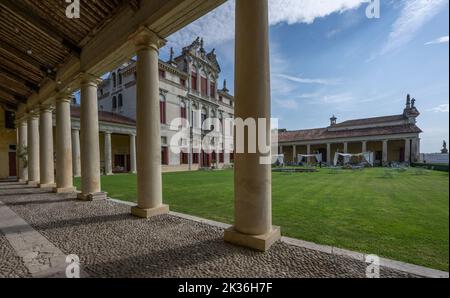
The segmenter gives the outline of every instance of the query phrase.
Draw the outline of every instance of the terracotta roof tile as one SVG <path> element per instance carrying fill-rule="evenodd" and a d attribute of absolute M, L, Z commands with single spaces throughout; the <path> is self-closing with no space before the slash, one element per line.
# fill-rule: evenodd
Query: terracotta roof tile
<path fill-rule="evenodd" d="M 99 111 L 99 121 L 126 125 L 130 125 L 134 126 L 136 125 L 136 121 L 130 118 L 117 114 L 109 112 L 101 111 Z M 72 105 L 71 108 L 71 116 L 75 118 L 80 118 L 80 106 L 76 105 Z"/>
<path fill-rule="evenodd" d="M 394 115 L 392 116 L 387 116 L 370 118 L 360 119 L 351 120 L 336 124 L 334 127 L 353 126 L 365 125 L 376 124 L 387 122 L 398 121 L 405 120 L 405 119 L 404 115 Z"/>
<path fill-rule="evenodd" d="M 422 131 L 420 128 L 413 124 L 409 124 L 405 125 L 389 126 L 359 129 L 336 131 L 330 131 L 326 128 L 313 129 L 293 131 L 281 132 L 279 134 L 279 142 L 308 141 L 320 140 L 329 139 L 348 138 L 355 137 L 372 136 L 383 135 L 398 134 L 407 133 L 421 133 Z"/>

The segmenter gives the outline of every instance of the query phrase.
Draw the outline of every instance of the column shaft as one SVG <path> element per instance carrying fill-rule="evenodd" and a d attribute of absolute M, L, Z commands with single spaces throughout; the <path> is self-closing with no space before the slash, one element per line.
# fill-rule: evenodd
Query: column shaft
<path fill-rule="evenodd" d="M 404 159 L 406 160 L 403 160 L 407 163 L 411 162 L 411 140 L 409 139 L 405 139 L 405 144 Z"/>
<path fill-rule="evenodd" d="M 382 158 L 382 162 L 383 166 L 386 166 L 388 162 L 388 142 L 387 140 L 383 140 L 383 147 Z"/>
<path fill-rule="evenodd" d="M 79 199 L 85 200 L 104 199 L 107 195 L 101 192 L 100 169 L 99 127 L 98 116 L 97 89 L 98 79 L 86 74 L 84 74 L 81 83 L 81 112 L 80 117 L 81 125 L 80 129 L 81 157 L 81 170 L 82 174 L 81 181 L 81 194 L 78 195 Z"/>
<path fill-rule="evenodd" d="M 362 144 L 362 152 L 367 152 L 367 141 L 363 141 Z"/>
<path fill-rule="evenodd" d="M 135 38 L 135 42 L 137 49 L 137 116 L 136 122 L 137 128 L 137 186 L 138 206 L 132 208 L 132 214 L 136 216 L 146 218 L 163 213 L 167 213 L 169 209 L 167 205 L 163 205 L 162 194 L 161 153 L 160 112 L 158 62 L 158 50 L 162 42 L 153 32 L 145 29 L 137 33 Z"/>
<path fill-rule="evenodd" d="M 80 177 L 81 175 L 81 167 L 80 146 L 80 131 L 77 129 L 73 129 L 72 132 L 72 150 L 73 176 L 76 177 Z"/>
<path fill-rule="evenodd" d="M 24 182 L 28 181 L 28 173 L 27 156 L 26 151 L 27 153 L 27 123 L 24 119 L 19 122 L 19 129 L 18 127 L 19 134 L 18 141 L 19 139 L 18 148 L 18 156 L 17 154 L 19 169 L 18 173 L 19 175 L 19 180 L 20 182 Z"/>
<path fill-rule="evenodd" d="M 112 158 L 111 139 L 111 133 L 107 132 L 105 132 L 104 135 L 104 155 L 105 171 L 105 175 L 112 175 Z"/>
<path fill-rule="evenodd" d="M 27 134 L 28 140 L 28 170 L 29 184 L 38 186 L 37 185 L 40 181 L 39 156 L 39 117 L 35 114 L 31 114 L 28 119 L 28 136 Z"/>
<path fill-rule="evenodd" d="M 331 165 L 333 163 L 331 153 L 331 144 L 329 143 L 327 143 L 327 164 Z"/>
<path fill-rule="evenodd" d="M 342 153 L 348 153 L 348 142 L 344 142 L 344 152 Z"/>
<path fill-rule="evenodd" d="M 293 162 L 296 163 L 297 159 L 297 152 L 296 147 L 297 149 L 296 145 L 293 145 Z"/>
<path fill-rule="evenodd" d="M 64 193 L 74 192 L 73 181 L 72 146 L 71 131 L 70 96 L 62 96 L 56 100 L 56 175 L 56 187 L 53 192 Z"/>
<path fill-rule="evenodd" d="M 270 80 L 268 6 L 268 0 L 236 0 L 235 89 L 236 102 L 235 111 L 236 117 L 244 119 L 253 118 L 259 127 L 258 119 L 264 119 L 266 123 L 265 140 L 271 141 L 270 123 L 271 119 Z M 248 143 L 243 152 L 235 152 L 235 225 L 224 233 L 226 241 L 264 251 L 280 238 L 280 228 L 272 226 L 272 178 L 270 162 L 262 162 L 261 158 L 270 158 L 271 153 L 265 154 L 257 150 L 257 153 L 248 153 Z"/>
<path fill-rule="evenodd" d="M 39 143 L 40 147 L 39 151 L 40 159 L 40 188 L 55 187 L 54 178 L 55 180 L 54 171 L 54 159 L 53 136 L 53 128 L 52 109 L 47 107 L 43 107 L 40 112 L 39 125 L 39 136 L 40 140 Z"/>
<path fill-rule="evenodd" d="M 136 173 L 136 136 L 134 135 L 130 135 L 130 172 L 132 173 Z"/>
<path fill-rule="evenodd" d="M 310 155 L 311 153 L 311 145 L 309 144 L 307 144 L 307 155 Z M 308 158 L 306 159 L 308 164 L 312 163 L 311 162 L 311 158 L 310 157 L 306 157 Z"/>

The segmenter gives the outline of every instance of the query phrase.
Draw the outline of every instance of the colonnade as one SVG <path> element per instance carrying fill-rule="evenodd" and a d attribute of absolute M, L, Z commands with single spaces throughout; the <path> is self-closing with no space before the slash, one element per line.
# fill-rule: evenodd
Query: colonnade
<path fill-rule="evenodd" d="M 368 152 L 368 142 L 377 142 L 381 143 L 381 148 L 382 154 L 381 161 L 384 166 L 389 163 L 388 153 L 389 151 L 389 141 L 404 141 L 404 162 L 414 162 L 419 159 L 420 145 L 420 138 L 409 137 L 401 139 L 388 139 L 356 141 L 340 142 L 341 143 L 333 142 L 329 142 L 318 144 L 316 145 L 321 145 L 326 146 L 326 159 L 327 163 L 330 163 L 334 157 L 332 154 L 332 144 L 341 144 L 343 149 L 341 153 L 349 153 L 349 144 L 359 143 L 361 144 L 362 152 Z M 279 152 L 281 155 L 286 147 L 292 147 L 292 154 L 293 152 L 292 160 L 297 163 L 298 146 L 306 146 L 306 154 L 308 155 L 312 154 L 311 151 L 311 147 L 317 144 L 312 143 L 307 143 L 309 144 L 293 145 L 280 145 Z"/>
<path fill-rule="evenodd" d="M 77 197 L 82 200 L 92 200 L 105 198 L 106 194 L 101 191 L 100 174 L 99 123 L 98 117 L 97 88 L 100 79 L 84 72 L 79 79 L 81 90 L 81 100 L 80 131 L 71 131 L 70 105 L 69 96 L 59 93 L 56 104 L 56 182 L 50 173 L 52 169 L 51 156 L 51 112 L 46 106 L 40 112 L 30 111 L 20 124 L 19 135 L 21 146 L 27 141 L 28 167 L 20 171 L 21 179 L 37 185 L 48 186 L 55 183 L 55 192 L 73 192 L 73 175 L 81 175 L 81 190 Z M 146 27 L 141 27 L 130 39 L 135 45 L 137 56 L 137 103 L 136 136 L 130 136 L 131 155 L 136 157 L 137 162 L 131 158 L 131 172 L 137 172 L 137 192 L 138 204 L 130 210 L 137 217 L 145 218 L 169 212 L 169 207 L 163 203 L 161 167 L 161 138 L 160 133 L 158 52 L 164 41 L 156 34 Z M 271 109 L 270 102 L 269 32 L 267 0 L 236 0 L 236 56 L 235 69 L 236 117 L 257 119 L 264 118 L 270 128 Z M 246 147 L 244 152 L 235 155 L 235 225 L 224 233 L 226 241 L 264 251 L 281 237 L 280 228 L 272 226 L 271 165 L 261 162 L 262 158 L 270 159 L 270 153 L 250 153 Z M 110 172 L 111 152 L 110 148 L 111 140 L 107 133 L 105 145 L 106 172 Z M 270 140 L 270 129 L 267 129 L 267 140 Z M 79 141 L 72 142 L 72 135 L 76 141 L 79 135 Z M 39 118 L 41 123 L 41 131 L 39 131 Z"/>

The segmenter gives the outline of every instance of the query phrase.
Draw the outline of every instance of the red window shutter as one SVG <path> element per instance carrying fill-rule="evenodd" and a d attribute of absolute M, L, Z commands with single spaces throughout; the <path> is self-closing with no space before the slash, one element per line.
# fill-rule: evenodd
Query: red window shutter
<path fill-rule="evenodd" d="M 206 96 L 207 94 L 207 79 L 203 77 L 201 79 L 201 94 L 202 96 Z"/>
<path fill-rule="evenodd" d="M 166 124 L 166 102 L 164 101 L 160 101 L 160 120 L 162 124 Z"/>
<path fill-rule="evenodd" d="M 197 88 L 197 74 L 193 72 L 192 71 L 191 78 L 191 89 L 196 90 L 194 91 L 198 91 Z"/>

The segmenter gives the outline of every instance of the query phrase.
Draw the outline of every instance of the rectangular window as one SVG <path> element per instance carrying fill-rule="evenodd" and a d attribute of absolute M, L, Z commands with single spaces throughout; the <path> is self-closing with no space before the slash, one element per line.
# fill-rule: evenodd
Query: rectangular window
<path fill-rule="evenodd" d="M 11 111 L 6 111 L 6 109 L 4 114 L 5 116 L 5 128 L 8 129 L 15 129 L 15 113 Z"/>
<path fill-rule="evenodd" d="M 161 124 L 166 124 L 166 102 L 164 101 L 160 101 L 160 120 Z"/>
<path fill-rule="evenodd" d="M 203 96 L 207 96 L 207 78 L 201 77 L 201 95 Z"/>
<path fill-rule="evenodd" d="M 161 78 L 165 78 L 165 71 L 160 69 L 159 72 L 159 77 Z"/>
<path fill-rule="evenodd" d="M 193 153 L 193 164 L 199 164 L 199 153 Z"/>
<path fill-rule="evenodd" d="M 180 79 L 180 85 L 184 87 L 186 86 L 186 80 L 181 78 Z"/>
<path fill-rule="evenodd" d="M 192 72 L 191 77 L 191 89 L 195 91 L 198 91 L 197 86 L 197 74 L 194 72 Z"/>
<path fill-rule="evenodd" d="M 189 162 L 188 157 L 188 153 L 185 153 L 181 152 L 180 155 L 180 161 L 182 165 L 188 164 Z"/>
<path fill-rule="evenodd" d="M 162 147 L 161 150 L 161 164 L 163 165 L 167 165 L 169 164 L 168 159 L 168 148 L 166 147 Z"/>
<path fill-rule="evenodd" d="M 215 98 L 216 94 L 216 86 L 214 82 L 211 82 L 210 87 L 210 96 L 213 98 Z"/>
<path fill-rule="evenodd" d="M 219 154 L 219 163 L 224 163 L 224 153 L 222 152 L 220 153 Z"/>

